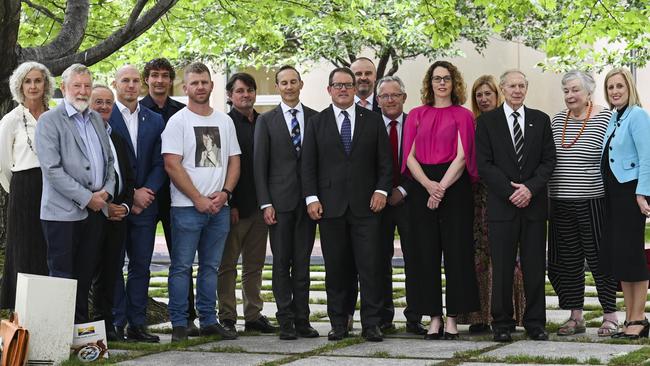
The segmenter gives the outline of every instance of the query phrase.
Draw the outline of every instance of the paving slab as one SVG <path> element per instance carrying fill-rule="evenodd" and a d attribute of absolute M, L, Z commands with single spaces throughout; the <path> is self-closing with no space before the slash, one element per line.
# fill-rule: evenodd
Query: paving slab
<path fill-rule="evenodd" d="M 507 366 L 540 366 L 540 364 L 524 364 L 502 363 L 492 363 L 472 362 L 468 362 L 466 363 L 462 363 L 458 365 L 461 366 Z M 544 364 L 544 366 L 578 366 L 578 364 L 573 365 L 569 364 Z"/>
<path fill-rule="evenodd" d="M 244 353 L 227 353 L 197 352 L 174 351 L 155 354 L 123 362 L 117 364 L 127 366 L 133 365 L 142 366 L 157 366 L 198 365 L 236 365 L 240 366 L 253 365 L 258 365 L 261 363 L 275 361 L 287 356 L 281 355 L 258 354 Z"/>
<path fill-rule="evenodd" d="M 378 353 L 386 354 L 396 357 L 442 359 L 452 358 L 455 352 L 483 349 L 498 344 L 494 342 L 480 341 L 476 342 L 472 341 L 431 341 L 416 339 L 408 339 L 388 338 L 381 342 L 368 342 L 339 349 L 329 352 L 328 355 L 352 356 L 371 356 Z"/>
<path fill-rule="evenodd" d="M 367 365 L 378 366 L 419 366 L 434 365 L 443 362 L 443 360 L 402 359 L 370 358 L 348 357 L 335 357 L 316 356 L 302 359 L 287 364 L 285 365 L 298 366 L 327 365 L 344 366 L 363 366 Z"/>
<path fill-rule="evenodd" d="M 643 347 L 642 345 L 619 345 L 609 344 L 604 348 L 602 344 L 594 343 L 564 342 L 556 342 L 550 341 L 546 342 L 530 341 L 526 340 L 513 343 L 491 351 L 487 352 L 481 355 L 494 357 L 501 359 L 510 356 L 522 355 L 552 357 L 560 358 L 565 357 L 574 357 L 580 362 L 584 362 L 591 358 L 597 358 L 599 362 L 604 364 L 608 363 L 611 358 L 625 354 L 639 349 Z"/>
<path fill-rule="evenodd" d="M 255 352 L 281 354 L 297 354 L 311 351 L 330 343 L 326 337 L 310 338 L 301 338 L 291 341 L 282 341 L 275 335 L 262 335 L 258 336 L 252 336 L 240 337 L 236 340 L 220 341 L 203 344 L 187 348 L 188 350 L 197 351 L 208 351 L 225 347 L 239 348 L 244 352 Z"/>

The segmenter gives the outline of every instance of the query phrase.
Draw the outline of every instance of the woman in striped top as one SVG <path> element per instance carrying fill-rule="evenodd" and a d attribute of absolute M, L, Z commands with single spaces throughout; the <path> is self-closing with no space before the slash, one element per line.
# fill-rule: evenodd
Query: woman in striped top
<path fill-rule="evenodd" d="M 559 298 L 559 307 L 572 311 L 570 317 L 558 330 L 557 335 L 571 335 L 585 332 L 585 321 L 582 314 L 585 286 L 584 263 L 586 259 L 595 281 L 598 297 L 604 312 L 603 324 L 598 331 L 598 336 L 608 336 L 619 330 L 616 314 L 616 283 L 612 277 L 599 272 L 599 247 L 604 216 L 605 203 L 604 198 L 605 194 L 600 169 L 600 161 L 603 138 L 612 113 L 606 107 L 594 104 L 591 98 L 596 85 L 592 75 L 579 71 L 571 71 L 562 77 L 562 88 L 567 109 L 555 115 L 552 121 L 552 130 L 557 153 L 557 164 L 549 182 L 550 212 L 549 224 L 548 275 L 551 283 Z"/>

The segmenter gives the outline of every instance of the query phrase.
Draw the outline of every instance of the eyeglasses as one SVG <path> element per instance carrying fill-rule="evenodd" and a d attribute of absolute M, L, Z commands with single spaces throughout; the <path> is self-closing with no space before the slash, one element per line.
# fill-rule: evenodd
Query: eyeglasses
<path fill-rule="evenodd" d="M 448 75 L 443 77 L 437 76 L 432 77 L 432 82 L 437 83 L 441 83 L 439 82 L 444 81 L 444 83 L 448 83 L 452 81 L 452 80 L 451 76 Z"/>
<path fill-rule="evenodd" d="M 354 83 L 337 83 L 339 82 L 330 84 L 331 87 L 338 90 L 343 89 L 352 89 L 356 86 L 355 85 Z"/>
<path fill-rule="evenodd" d="M 397 93 L 393 94 L 382 94 L 377 96 L 378 99 L 384 101 L 391 99 L 389 100 L 396 100 L 401 98 L 404 94 L 405 93 Z"/>

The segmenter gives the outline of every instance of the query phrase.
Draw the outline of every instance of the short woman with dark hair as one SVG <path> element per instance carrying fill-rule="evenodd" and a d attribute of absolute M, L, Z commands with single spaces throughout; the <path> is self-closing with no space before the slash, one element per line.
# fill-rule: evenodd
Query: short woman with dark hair
<path fill-rule="evenodd" d="M 403 142 L 404 149 L 402 171 L 407 171 L 418 182 L 410 194 L 409 208 L 412 224 L 412 248 L 408 248 L 407 279 L 409 290 L 419 294 L 408 304 L 416 314 L 432 316 L 426 339 L 457 339 L 456 314 L 478 311 L 479 305 L 474 268 L 473 249 L 473 220 L 474 208 L 472 194 L 472 183 L 478 180 L 474 140 L 474 119 L 472 113 L 461 105 L 465 102 L 465 86 L 461 75 L 454 65 L 445 61 L 438 61 L 431 65 L 424 77 L 422 91 L 423 105 L 412 110 L 408 115 L 405 127 Z M 446 279 L 446 306 L 447 310 L 446 329 L 442 322 L 442 297 L 441 260 L 443 253 Z"/>
<path fill-rule="evenodd" d="M 9 78 L 10 88 L 14 100 L 19 105 L 0 120 L 0 184 L 9 194 L 6 250 L 5 255 L 5 262 L 0 293 L 0 308 L 14 309 L 17 276 L 17 272 L 33 274 L 48 275 L 48 268 L 46 259 L 47 249 L 41 228 L 40 213 L 40 204 L 42 188 L 42 174 L 35 150 L 34 135 L 37 121 L 40 115 L 48 110 L 48 105 L 54 89 L 54 80 L 50 72 L 44 65 L 34 62 L 25 62 L 17 67 Z"/>

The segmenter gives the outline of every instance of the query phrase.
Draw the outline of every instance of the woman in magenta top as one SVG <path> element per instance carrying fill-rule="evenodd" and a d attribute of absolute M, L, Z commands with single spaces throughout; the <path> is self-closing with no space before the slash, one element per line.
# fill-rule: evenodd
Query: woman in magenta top
<path fill-rule="evenodd" d="M 417 298 L 408 299 L 410 308 L 417 314 L 431 316 L 431 322 L 425 339 L 457 339 L 456 314 L 479 310 L 479 302 L 474 269 L 473 226 L 474 209 L 473 204 L 472 183 L 478 181 L 474 140 L 474 118 L 472 112 L 461 106 L 465 101 L 465 86 L 461 75 L 454 65 L 445 61 L 439 61 L 431 65 L 423 80 L 422 97 L 423 105 L 410 111 L 405 126 L 403 144 L 404 148 L 402 171 L 412 176 L 418 183 L 409 193 L 409 213 L 413 222 L 411 247 L 405 250 L 406 279 L 410 292 L 419 294 Z M 442 301 L 441 260 L 444 253 L 446 288 L 446 325 L 442 321 Z"/>

